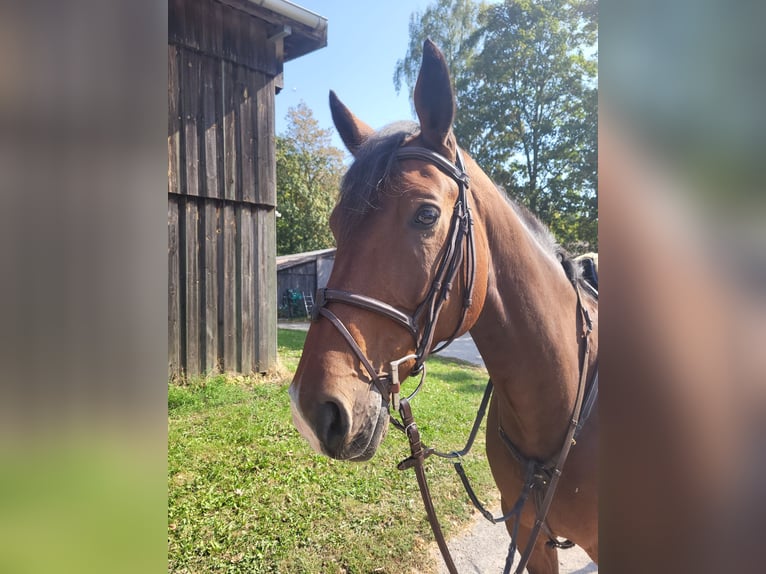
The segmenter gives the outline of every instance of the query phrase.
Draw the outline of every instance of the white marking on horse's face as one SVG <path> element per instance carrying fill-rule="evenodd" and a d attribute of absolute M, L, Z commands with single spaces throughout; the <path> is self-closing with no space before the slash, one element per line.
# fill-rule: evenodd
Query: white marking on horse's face
<path fill-rule="evenodd" d="M 308 442 L 314 451 L 318 453 L 323 454 L 320 442 L 309 423 L 305 419 L 300 408 L 297 395 L 297 385 L 291 384 L 288 391 L 290 398 L 292 417 L 293 423 L 299 432 Z"/>

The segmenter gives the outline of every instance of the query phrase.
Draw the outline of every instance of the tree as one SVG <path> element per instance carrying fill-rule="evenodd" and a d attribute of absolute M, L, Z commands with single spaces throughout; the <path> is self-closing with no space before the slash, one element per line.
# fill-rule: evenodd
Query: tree
<path fill-rule="evenodd" d="M 458 89 L 457 100 L 460 101 L 460 89 L 464 84 L 462 79 L 474 54 L 475 46 L 468 46 L 468 41 L 477 30 L 479 13 L 487 7 L 484 2 L 477 3 L 471 0 L 437 0 L 435 4 L 426 8 L 424 12 L 415 12 L 410 16 L 409 29 L 409 45 L 405 57 L 397 61 L 394 74 L 394 84 L 398 94 L 405 84 L 409 92 L 411 101 L 422 57 L 422 49 L 424 41 L 429 38 L 437 44 L 445 56 L 453 82 Z"/>
<path fill-rule="evenodd" d="M 596 12 L 593 0 L 507 0 L 482 12 L 479 31 L 471 41 L 483 48 L 472 60 L 466 75 L 467 88 L 456 130 L 458 137 L 480 160 L 491 176 L 547 223 L 563 244 L 573 249 L 597 249 L 597 220 L 596 183 L 597 157 Z"/>
<path fill-rule="evenodd" d="M 287 115 L 289 122 L 285 135 L 276 137 L 277 176 L 277 253 L 281 255 L 332 247 L 334 242 L 329 226 L 329 216 L 335 204 L 343 170 L 343 152 L 331 145 L 331 132 L 327 129 L 321 129 L 312 112 L 302 101 L 298 106 L 289 109 Z"/>
<path fill-rule="evenodd" d="M 492 5 L 464 0 L 438 0 L 422 13 L 413 13 L 410 22 L 410 42 L 406 57 L 397 63 L 394 80 L 398 91 L 404 82 L 412 89 L 416 78 L 424 39 L 430 36 L 444 51 L 454 81 L 458 110 L 454 128 L 460 144 L 466 147 L 492 178 L 547 223 L 562 244 L 573 250 L 597 249 L 597 93 L 596 77 L 597 4 L 595 0 L 510 0 Z"/>

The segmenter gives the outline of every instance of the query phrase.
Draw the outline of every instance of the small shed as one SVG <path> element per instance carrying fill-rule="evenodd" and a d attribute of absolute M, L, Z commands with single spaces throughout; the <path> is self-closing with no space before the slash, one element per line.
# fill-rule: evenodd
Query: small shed
<path fill-rule="evenodd" d="M 326 287 L 333 266 L 336 248 L 320 250 L 281 256 L 277 257 L 277 286 L 278 306 L 283 307 L 290 292 L 300 294 L 309 299 L 309 307 L 313 302 L 313 296 L 318 288 Z"/>
<path fill-rule="evenodd" d="M 170 378 L 217 371 L 264 372 L 276 364 L 276 199 L 275 96 L 282 87 L 283 63 L 327 45 L 327 19 L 285 0 L 168 0 L 168 361 Z"/>

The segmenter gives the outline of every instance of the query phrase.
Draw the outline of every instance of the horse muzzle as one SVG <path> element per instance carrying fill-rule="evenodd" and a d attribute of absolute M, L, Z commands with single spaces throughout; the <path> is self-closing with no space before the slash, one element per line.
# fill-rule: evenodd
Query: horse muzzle
<path fill-rule="evenodd" d="M 314 451 L 338 460 L 362 461 L 369 460 L 375 453 L 386 432 L 388 424 L 388 412 L 385 399 L 375 392 L 367 393 L 364 398 L 358 397 L 349 405 L 339 398 L 325 397 L 315 402 L 313 407 L 305 410 L 301 408 L 294 383 L 290 388 L 291 406 L 293 422 L 299 432 L 309 443 Z"/>

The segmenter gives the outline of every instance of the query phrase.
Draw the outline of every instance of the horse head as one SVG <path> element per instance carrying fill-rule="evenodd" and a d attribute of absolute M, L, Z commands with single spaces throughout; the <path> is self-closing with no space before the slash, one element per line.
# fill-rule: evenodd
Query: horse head
<path fill-rule="evenodd" d="M 487 280 L 486 241 L 481 222 L 471 219 L 471 196 L 465 161 L 469 162 L 473 174 L 478 168 L 459 149 L 451 129 L 455 113 L 454 97 L 445 58 L 432 42 L 427 41 L 413 98 L 419 122 L 395 123 L 377 132 L 354 115 L 331 91 L 330 105 L 335 126 L 354 160 L 343 180 L 340 197 L 329 221 L 337 244 L 335 263 L 326 289 L 318 293 L 314 317 L 290 391 L 294 423 L 314 449 L 334 458 L 359 461 L 371 459 L 387 430 L 390 406 L 398 399 L 398 381 L 420 370 L 425 358 L 437 343 L 465 333 L 474 323 L 483 305 Z M 490 183 L 484 174 L 477 174 L 482 185 Z"/>

